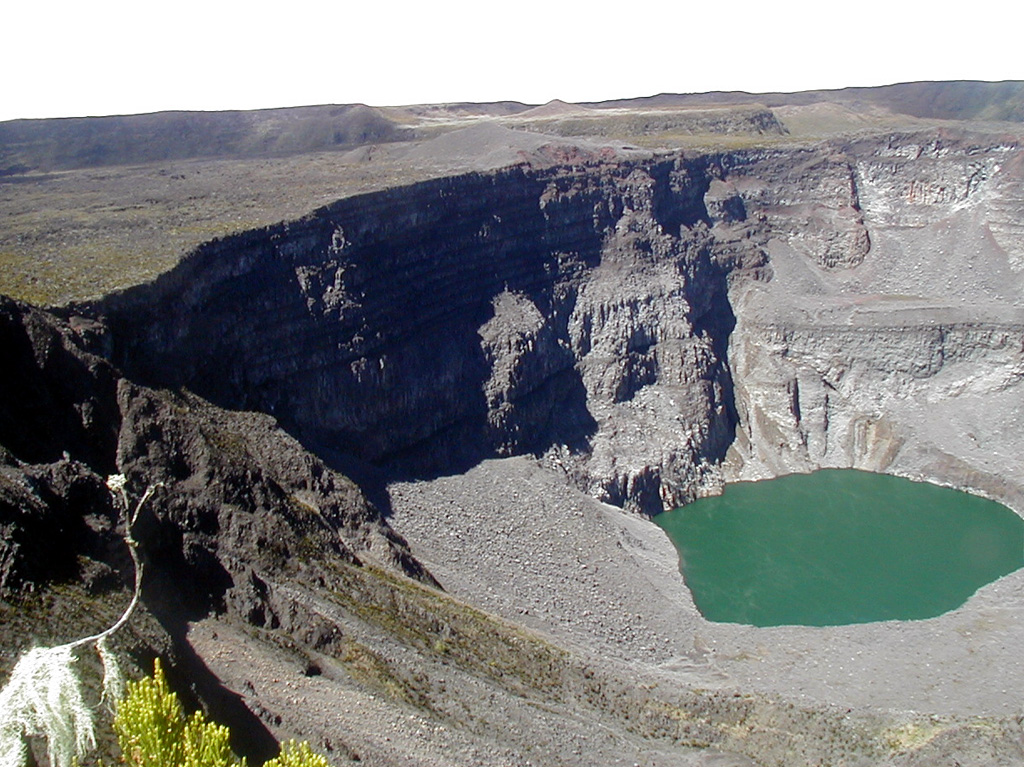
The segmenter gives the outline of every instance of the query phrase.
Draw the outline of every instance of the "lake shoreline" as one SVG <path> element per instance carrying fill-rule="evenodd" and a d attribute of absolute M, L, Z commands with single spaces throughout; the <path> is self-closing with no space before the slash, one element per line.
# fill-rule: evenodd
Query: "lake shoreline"
<path fill-rule="evenodd" d="M 684 575 L 704 616 L 715 621 L 771 627 L 780 625 L 829 626 L 892 620 L 918 620 L 937 617 L 961 606 L 980 588 L 1024 566 L 1024 520 L 999 502 L 938 485 L 854 469 L 824 469 L 806 474 L 792 474 L 765 481 L 734 483 L 723 492 L 653 518 L 679 550 Z"/>
<path fill-rule="evenodd" d="M 1024 645 L 1024 571 L 1019 570 L 979 590 L 963 607 L 934 619 L 872 623 L 822 628 L 791 626 L 767 628 L 708 622 L 698 612 L 678 568 L 678 556 L 665 534 L 650 520 L 626 515 L 571 488 L 564 477 L 524 457 L 485 461 L 462 476 L 443 477 L 427 482 L 396 483 L 390 487 L 391 521 L 450 594 L 547 635 L 601 663 L 627 665 L 668 684 L 715 689 L 764 692 L 807 705 L 832 705 L 861 710 L 891 709 L 945 715 L 1000 716 L 1019 713 L 1024 667 L 1018 648 Z"/>

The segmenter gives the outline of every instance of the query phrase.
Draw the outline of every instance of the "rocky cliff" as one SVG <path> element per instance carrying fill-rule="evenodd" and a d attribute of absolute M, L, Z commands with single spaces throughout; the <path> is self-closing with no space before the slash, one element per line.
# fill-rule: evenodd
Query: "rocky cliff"
<path fill-rule="evenodd" d="M 23 583 L 44 580 L 43 573 L 54 564 L 60 573 L 76 565 L 53 555 L 54 549 L 72 551 L 91 514 L 96 516 L 97 551 L 106 537 L 118 541 L 117 516 L 104 483 L 109 474 L 124 473 L 136 497 L 149 485 L 159 485 L 168 503 L 154 503 L 161 515 L 142 520 L 141 542 L 153 560 L 154 576 L 200 585 L 208 591 L 198 605 L 201 610 L 224 602 L 229 588 L 251 578 L 253 566 L 271 572 L 287 563 L 290 548 L 305 545 L 351 564 L 367 557 L 371 562 L 429 579 L 373 507 L 350 480 L 329 470 L 262 414 L 225 412 L 190 394 L 154 391 L 131 382 L 107 362 L 87 351 L 93 326 L 86 322 L 65 324 L 46 313 L 4 298 L 0 306 L 0 344 L 16 375 L 4 376 L 0 434 L 5 474 L 5 514 L 18 516 L 38 507 L 82 504 L 90 510 L 45 536 L 34 528 L 5 540 L 0 586 L 5 593 L 15 592 Z"/>
<path fill-rule="evenodd" d="M 120 647 L 145 669 L 154 654 L 169 656 L 191 677 L 193 688 L 222 719 L 240 729 L 237 749 L 263 759 L 273 753 L 274 741 L 252 713 L 232 701 L 194 655 L 185 637 L 187 622 L 212 612 L 227 613 L 250 625 L 306 634 L 316 629 L 307 619 L 296 623 L 297 607 L 277 594 L 287 581 L 301 581 L 338 589 L 339 568 L 370 565 L 433 582 L 375 508 L 351 482 L 302 449 L 266 415 L 223 411 L 192 395 L 155 391 L 132 383 L 106 361 L 86 350 L 96 339 L 94 323 L 64 323 L 49 314 L 5 298 L 0 300 L 0 350 L 11 372 L 0 379 L 0 617 L 5 642 L 0 660 L 6 668 L 33 642 L 75 639 L 112 620 L 127 601 L 134 574 L 124 541 L 124 519 L 105 483 L 109 474 L 125 474 L 133 503 L 151 485 L 156 490 L 133 529 L 144 560 L 144 615 L 134 620 L 131 636 L 118 636 Z"/>
<path fill-rule="evenodd" d="M 1024 318 L 1020 298 L 1024 277 L 1019 229 L 1022 179 L 1019 149 L 1005 142 L 980 143 L 940 136 L 894 136 L 881 143 L 862 142 L 847 148 L 842 193 L 851 197 L 846 220 L 857 223 L 837 252 L 810 228 L 790 230 L 767 244 L 775 278 L 769 283 L 746 283 L 732 293 L 739 321 L 729 349 L 741 422 L 727 471 L 731 477 L 756 478 L 826 466 L 853 467 L 892 472 L 975 490 L 1022 509 L 1021 477 L 1014 458 L 1024 446 L 1012 426 L 1021 417 L 1021 377 L 1024 370 Z M 816 248 L 818 253 L 843 253 L 843 258 L 809 259 Z"/>
<path fill-rule="evenodd" d="M 142 380 L 165 386 L 183 386 L 223 406 L 271 413 L 307 446 L 422 475 L 460 470 L 485 457 L 531 452 L 563 465 L 576 482 L 612 502 L 652 512 L 694 496 L 705 468 L 722 458 L 732 438 L 734 411 L 725 350 L 733 321 L 727 296 L 727 272 L 760 264 L 760 250 L 740 242 L 732 226 L 721 244 L 704 199 L 715 172 L 708 161 L 673 158 L 644 162 L 606 163 L 461 176 L 341 201 L 293 223 L 211 243 L 154 285 L 125 293 L 87 311 L 102 314 L 111 331 L 117 362 Z"/>
<path fill-rule="evenodd" d="M 339 200 L 296 221 L 209 242 L 153 283 L 52 315 L 6 299 L 0 302 L 0 349 L 12 372 L 0 379 L 0 607 L 8 665 L 27 641 L 98 624 L 124 594 L 128 563 L 104 477 L 124 472 L 134 493 L 163 484 L 136 532 L 147 560 L 144 616 L 127 648 L 141 660 L 172 652 L 215 717 L 251 736 L 237 747 L 258 762 L 281 736 L 310 737 L 339 762 L 506 765 L 540 757 L 552 763 L 737 764 L 865 760 L 894 765 L 955 755 L 977 764 L 1019 762 L 1020 724 L 1012 688 L 1000 696 L 911 667 L 926 646 L 991 686 L 1020 678 L 1004 655 L 1024 629 L 999 590 L 984 619 L 969 611 L 934 626 L 759 630 L 706 624 L 687 599 L 669 544 L 644 519 L 624 517 L 593 498 L 648 515 L 721 488 L 723 482 L 828 466 L 856 466 L 975 488 L 1024 510 L 1020 472 L 1024 325 L 1020 301 L 1024 267 L 1024 160 L 1010 140 L 930 133 L 693 156 L 556 150 L 500 172 L 466 174 Z M 885 706 L 953 710 L 944 720 L 878 712 L 876 681 L 891 676 Z M 391 525 L 406 531 L 457 598 L 421 584 L 436 583 Z M 573 652 L 471 606 L 461 598 L 587 649 Z M 373 504 L 341 468 L 391 483 Z M 39 615 L 53 613 L 60 630 L 39 631 Z M 996 711 L 980 724 L 957 717 Z"/>
<path fill-rule="evenodd" d="M 532 453 L 563 469 L 577 486 L 607 502 L 652 514 L 716 489 L 724 478 L 760 476 L 827 465 L 853 465 L 925 474 L 924 454 L 962 453 L 912 422 L 918 415 L 881 407 L 895 395 L 906 403 L 926 395 L 892 379 L 901 371 L 917 382 L 921 370 L 998 368 L 1002 383 L 968 385 L 974 393 L 1013 386 L 1019 376 L 1021 237 L 1018 213 L 1023 192 L 1020 155 L 1012 143 L 958 136 L 893 135 L 886 139 L 686 158 L 675 154 L 643 161 L 581 156 L 574 164 L 470 174 L 343 200 L 291 223 L 209 243 L 161 280 L 80 310 L 101 317 L 110 328 L 115 361 L 143 381 L 191 390 L 223 406 L 272 413 L 300 442 L 324 455 L 347 455 L 419 477 L 462 470 L 485 457 Z M 926 396 L 936 400 L 966 399 L 949 387 Z M 930 478 L 954 481 L 933 467 Z"/>

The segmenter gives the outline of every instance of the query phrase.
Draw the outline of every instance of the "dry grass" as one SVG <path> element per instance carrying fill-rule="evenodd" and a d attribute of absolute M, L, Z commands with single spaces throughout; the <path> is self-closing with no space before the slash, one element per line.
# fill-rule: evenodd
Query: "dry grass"
<path fill-rule="evenodd" d="M 373 567 L 359 568 L 341 566 L 339 572 L 345 587 L 334 593 L 334 598 L 359 617 L 423 652 L 446 660 L 472 673 L 491 678 L 508 689 L 521 693 L 546 694 L 560 687 L 567 657 L 565 652 L 532 633 L 494 617 L 427 586 Z"/>
<path fill-rule="evenodd" d="M 427 152 L 415 163 L 406 158 L 412 143 L 397 142 L 342 151 L 329 151 L 254 159 L 186 160 L 0 177 L 0 292 L 45 306 L 92 298 L 149 280 L 175 265 L 188 251 L 213 238 L 300 217 L 339 198 L 471 170 L 475 159 Z M 843 134 L 917 126 L 922 122 L 881 112 L 870 113 L 835 107 L 784 107 L 771 111 L 754 104 L 726 108 L 593 110 L 529 118 L 496 111 L 491 115 L 458 109 L 400 108 L 385 110 L 389 119 L 424 140 L 489 120 L 522 130 L 565 136 L 588 136 L 643 148 L 709 152 L 799 145 Z"/>
<path fill-rule="evenodd" d="M 298 218 L 318 207 L 343 197 L 421 180 L 447 172 L 446 168 L 407 167 L 391 158 L 392 148 L 382 147 L 369 158 L 334 152 L 255 160 L 193 160 L 0 178 L 0 215 L 5 223 L 0 232 L 0 293 L 47 306 L 94 297 L 143 282 L 174 266 L 188 251 L 213 238 Z"/>
<path fill-rule="evenodd" d="M 45 306 L 92 298 L 149 280 L 175 265 L 184 254 L 209 239 L 296 218 L 343 197 L 469 170 L 470 159 L 436 157 L 413 164 L 404 158 L 410 144 L 396 143 L 362 148 L 256 159 L 186 160 L 0 177 L 0 292 Z M 485 120 L 498 119 L 511 126 L 560 134 L 601 136 L 648 148 L 727 149 L 776 144 L 783 136 L 745 133 L 753 115 L 766 111 L 742 107 L 733 114 L 727 110 L 615 110 L 582 117 L 542 118 L 531 121 L 456 113 L 390 114 L 425 139 Z M 709 114 L 732 132 L 711 134 L 695 132 Z"/>

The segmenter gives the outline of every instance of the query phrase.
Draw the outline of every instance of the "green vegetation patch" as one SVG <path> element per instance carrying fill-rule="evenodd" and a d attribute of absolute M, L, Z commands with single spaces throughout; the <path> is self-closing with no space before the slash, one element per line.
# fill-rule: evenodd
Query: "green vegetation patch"
<path fill-rule="evenodd" d="M 534 691 L 553 694 L 561 689 L 569 653 L 518 627 L 482 612 L 439 591 L 374 567 L 361 568 L 342 566 L 338 568 L 343 587 L 334 592 L 333 597 L 355 615 L 425 653 L 441 658 L 471 672 L 496 680 L 506 688 L 522 692 Z"/>

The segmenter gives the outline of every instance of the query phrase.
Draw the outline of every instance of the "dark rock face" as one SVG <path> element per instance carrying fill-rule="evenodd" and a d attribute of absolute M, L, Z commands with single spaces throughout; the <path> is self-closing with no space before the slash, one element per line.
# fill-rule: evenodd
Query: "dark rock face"
<path fill-rule="evenodd" d="M 69 327 L 56 325 L 50 316 L 4 301 L 0 315 L 0 346 L 3 350 L 6 371 L 3 377 L 4 406 L 0 412 L 0 442 L 18 459 L 31 463 L 57 462 L 65 454 L 102 474 L 114 473 L 113 459 L 119 420 L 113 397 L 116 387 L 115 375 L 105 362 L 96 356 L 81 353 L 80 343 Z"/>
<path fill-rule="evenodd" d="M 314 453 L 344 455 L 418 475 L 460 471 L 485 457 L 532 453 L 563 469 L 580 488 L 603 500 L 648 514 L 673 507 L 717 486 L 722 459 L 733 440 L 737 411 L 728 359 L 729 338 L 736 321 L 728 291 L 739 273 L 768 278 L 767 245 L 781 242 L 812 269 L 842 274 L 862 264 L 873 246 L 862 205 L 874 211 L 909 194 L 910 206 L 884 208 L 896 215 L 918 208 L 918 197 L 970 196 L 994 162 L 952 142 L 916 153 L 911 191 L 891 190 L 911 140 L 892 138 L 888 143 L 740 152 L 694 159 L 672 156 L 640 161 L 581 159 L 579 164 L 464 175 L 339 201 L 298 221 L 210 243 L 158 281 L 84 309 L 103 318 L 116 342 L 115 360 L 139 380 L 163 386 L 184 386 L 224 407 L 269 412 Z M 961 185 L 961 156 L 978 171 Z"/>
<path fill-rule="evenodd" d="M 560 462 L 579 483 L 610 501 L 654 512 L 694 493 L 692 464 L 720 459 L 730 440 L 732 412 L 724 351 L 731 318 L 725 293 L 728 268 L 761 257 L 757 247 L 727 248 L 728 264 L 712 256 L 716 243 L 705 199 L 714 172 L 707 161 L 670 160 L 469 175 L 342 201 L 297 222 L 212 243 L 151 287 L 132 291 L 91 310 L 102 313 L 118 342 L 117 361 L 143 381 L 192 389 L 222 406 L 270 412 L 306 444 L 421 473 L 459 470 L 486 456 L 533 452 Z M 651 409 L 636 399 L 659 387 L 672 388 L 675 403 L 661 407 L 649 427 L 673 432 L 683 418 L 692 423 L 685 445 L 672 438 L 662 460 L 628 453 L 613 424 Z"/>
<path fill-rule="evenodd" d="M 111 507 L 109 494 L 101 479 L 81 463 L 62 459 L 53 463 L 34 465 L 19 465 L 8 453 L 0 464 L 0 595 L 7 596 L 51 581 L 84 580 L 88 587 L 118 585 L 111 566 L 125 563 L 127 553 L 117 551 L 112 531 L 117 522 L 117 514 Z M 84 559 L 80 563 L 76 558 L 81 554 Z"/>
<path fill-rule="evenodd" d="M 798 294 L 805 305 L 840 306 L 866 295 L 920 295 L 923 307 L 943 305 L 971 279 L 915 280 L 903 254 L 961 248 L 956 232 L 990 232 L 1009 272 L 993 289 L 1010 301 L 1019 268 L 1017 155 L 1009 145 L 938 134 L 910 134 L 796 149 L 759 149 L 691 159 L 673 155 L 644 160 L 579 157 L 567 164 L 452 177 L 339 201 L 301 220 L 212 242 L 154 283 L 79 309 L 109 326 L 115 362 L 143 383 L 189 389 L 226 408 L 270 413 L 306 447 L 323 456 L 347 456 L 412 475 L 458 472 L 487 457 L 531 453 L 562 469 L 579 488 L 602 500 L 647 514 L 674 507 L 721 485 L 721 466 L 740 418 L 749 421 L 759 394 L 741 385 L 739 404 L 729 364 L 737 296 L 781 270 L 771 292 L 775 308 L 743 302 L 750 328 L 763 323 Z"/>
<path fill-rule="evenodd" d="M 433 579 L 353 483 L 312 456 L 264 414 L 226 412 L 192 395 L 155 391 L 135 384 L 85 347 L 104 345 L 95 325 L 80 319 L 68 324 L 47 313 L 0 296 L 0 355 L 11 364 L 0 380 L 0 606 L 4 611 L 2 664 L 8 668 L 30 643 L 55 634 L 61 642 L 107 627 L 124 605 L 135 573 L 124 540 L 123 514 L 105 484 L 109 474 L 124 473 L 133 503 L 151 484 L 159 486 L 133 528 L 144 563 L 142 606 L 118 637 L 119 649 L 142 671 L 149 671 L 152 657 L 160 654 L 183 673 L 182 686 L 187 685 L 216 720 L 231 726 L 233 749 L 260 764 L 279 750 L 270 732 L 237 694 L 225 689 L 196 654 L 187 635 L 187 623 L 216 611 L 260 629 L 281 629 L 284 635 L 305 636 L 311 629 L 294 584 L 310 589 L 342 590 L 341 567 L 371 564 L 434 584 Z M 19 617 L 20 601 L 35 591 L 43 595 L 45 607 L 38 616 Z"/>
<path fill-rule="evenodd" d="M 150 594 L 179 618 L 182 608 L 201 612 L 227 603 L 253 621 L 262 608 L 251 584 L 289 573 L 312 552 L 328 573 L 332 561 L 357 563 L 364 559 L 429 580 L 428 576 L 353 483 L 307 453 L 264 415 L 225 412 L 195 397 L 153 391 L 131 383 L 105 361 L 87 352 L 77 332 L 51 315 L 5 298 L 0 303 L 0 354 L 16 363 L 0 383 L 0 525 L 5 533 L 0 544 L 0 597 L 7 597 L 25 587 L 66 578 L 93 580 L 130 566 L 119 530 L 119 514 L 105 485 L 106 475 L 124 473 L 136 498 L 149 484 L 163 484 L 137 525 L 136 535 L 146 556 Z M 258 622 L 273 622 L 269 614 Z"/>
<path fill-rule="evenodd" d="M 1016 146 L 895 135 L 891 139 L 703 157 L 666 156 L 642 161 L 572 158 L 577 164 L 461 176 L 341 201 L 294 222 L 209 243 L 154 284 L 68 311 L 68 320 L 0 299 L 0 354 L 13 363 L 0 392 L 0 599 L 54 579 L 79 579 L 97 593 L 125 583 L 128 563 L 104 476 L 124 472 L 136 497 L 149 483 L 163 484 L 136 528 L 147 559 L 146 604 L 178 644 L 188 675 L 204 674 L 199 656 L 188 667 L 186 622 L 213 609 L 306 648 L 372 661 L 366 637 L 400 637 L 443 658 L 444 679 L 453 671 L 444 649 L 452 631 L 436 618 L 436 592 L 395 600 L 409 586 L 360 562 L 432 580 L 358 487 L 333 467 L 369 463 L 413 476 L 458 471 L 485 457 L 534 453 L 547 468 L 530 467 L 553 484 L 552 466 L 595 498 L 648 514 L 715 490 L 724 479 L 751 479 L 825 466 L 856 466 L 948 481 L 1020 503 L 1019 464 L 1024 325 L 1020 317 L 1024 246 L 1019 224 L 1024 175 Z M 243 709 L 232 723 L 247 732 L 256 718 Z M 430 629 L 410 633 L 409 619 Z"/>

